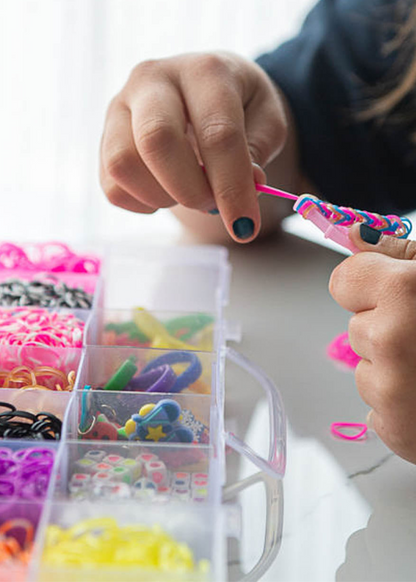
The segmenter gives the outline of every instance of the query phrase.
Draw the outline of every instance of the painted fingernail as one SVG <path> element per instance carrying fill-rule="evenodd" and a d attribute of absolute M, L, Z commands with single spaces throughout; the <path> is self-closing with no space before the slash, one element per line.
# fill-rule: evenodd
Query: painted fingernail
<path fill-rule="evenodd" d="M 254 229 L 254 223 L 252 219 L 247 217 L 242 217 L 233 222 L 233 230 L 236 237 L 243 240 L 249 238 L 253 235 Z"/>
<path fill-rule="evenodd" d="M 219 214 L 219 210 L 215 208 L 213 209 L 209 211 L 208 210 L 209 214 L 213 215 L 217 215 Z"/>
<path fill-rule="evenodd" d="M 361 239 L 365 242 L 369 244 L 376 245 L 379 241 L 381 236 L 381 232 L 377 230 L 372 228 L 365 224 L 361 224 L 360 227 L 360 233 Z"/>

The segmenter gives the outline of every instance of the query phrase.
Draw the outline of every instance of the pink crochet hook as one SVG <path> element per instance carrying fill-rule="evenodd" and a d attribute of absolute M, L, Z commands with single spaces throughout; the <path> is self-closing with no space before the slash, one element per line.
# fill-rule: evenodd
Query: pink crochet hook
<path fill-rule="evenodd" d="M 259 183 L 255 183 L 256 190 L 263 193 L 269 194 L 280 197 L 295 200 L 299 199 L 298 198 L 298 196 L 294 194 Z"/>

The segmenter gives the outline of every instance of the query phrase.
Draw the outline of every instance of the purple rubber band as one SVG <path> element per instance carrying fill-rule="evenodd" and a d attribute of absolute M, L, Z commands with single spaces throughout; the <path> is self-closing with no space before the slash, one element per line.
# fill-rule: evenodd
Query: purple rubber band
<path fill-rule="evenodd" d="M 20 460 L 29 459 L 31 460 L 47 458 L 53 460 L 55 456 L 55 451 L 49 448 L 35 447 L 30 448 L 22 449 L 15 451 L 14 457 Z"/>
<path fill-rule="evenodd" d="M 1 478 L 0 481 L 0 497 L 12 497 L 15 495 L 16 491 L 15 481 L 11 479 Z"/>
<path fill-rule="evenodd" d="M 165 364 L 152 369 L 135 377 L 129 382 L 125 388 L 125 390 L 131 391 L 152 392 L 160 392 L 165 393 L 170 392 L 177 379 L 177 377 L 171 366 Z"/>
<path fill-rule="evenodd" d="M 195 382 L 200 376 L 202 372 L 202 365 L 197 355 L 191 352 L 183 351 L 171 351 L 160 356 L 154 360 L 150 361 L 145 367 L 142 373 L 146 373 L 151 370 L 165 364 L 172 365 L 186 363 L 190 364 L 185 371 L 177 377 L 175 383 L 171 388 L 171 392 L 179 392 Z"/>

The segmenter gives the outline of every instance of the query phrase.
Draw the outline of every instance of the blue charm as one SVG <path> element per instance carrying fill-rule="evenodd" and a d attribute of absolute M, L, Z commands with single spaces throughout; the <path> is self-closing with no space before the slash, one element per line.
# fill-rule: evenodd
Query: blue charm
<path fill-rule="evenodd" d="M 172 442 L 191 443 L 194 439 L 194 434 L 190 429 L 182 425 L 180 419 L 181 413 L 181 409 L 178 403 L 174 400 L 164 399 L 155 404 L 147 404 L 142 406 L 138 414 L 133 414 L 131 418 L 127 421 L 124 428 L 124 432 L 129 440 L 134 440 L 160 442 Z"/>

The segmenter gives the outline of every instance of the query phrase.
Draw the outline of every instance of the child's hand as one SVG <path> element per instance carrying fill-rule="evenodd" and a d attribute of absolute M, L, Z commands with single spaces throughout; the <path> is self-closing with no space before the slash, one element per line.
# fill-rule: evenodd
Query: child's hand
<path fill-rule="evenodd" d="M 142 62 L 133 70 L 125 86 L 109 105 L 101 146 L 101 183 L 110 202 L 134 212 L 151 213 L 160 208 L 180 204 L 189 208 L 207 211 L 218 209 L 229 233 L 235 240 L 248 242 L 258 234 L 260 227 L 260 215 L 254 181 L 264 181 L 264 173 L 253 162 L 263 167 L 276 156 L 283 147 L 286 139 L 287 125 L 282 103 L 274 86 L 266 74 L 255 64 L 230 54 L 191 54 L 155 61 Z M 206 175 L 200 166 L 201 162 L 205 167 Z"/>
<path fill-rule="evenodd" d="M 330 291 L 335 300 L 344 308 L 354 312 L 349 325 L 349 340 L 354 351 L 363 358 L 358 364 L 355 375 L 357 387 L 362 398 L 373 410 L 371 417 L 373 427 L 380 437 L 395 453 L 416 464 L 416 242 L 398 239 L 391 236 L 382 236 L 377 243 L 378 233 L 372 229 L 353 226 L 350 237 L 361 252 L 343 261 L 333 272 L 330 281 Z M 364 242 L 361 236 L 368 240 L 372 238 L 373 242 Z"/>

